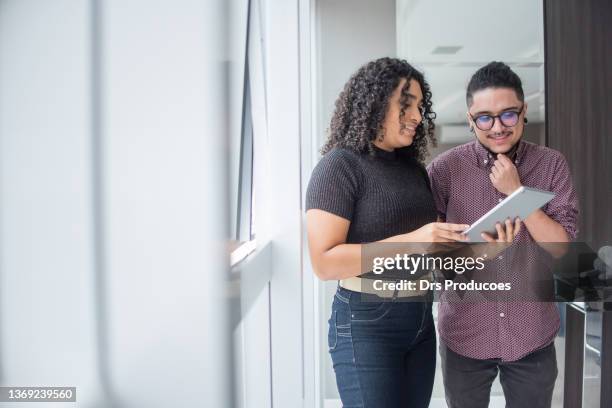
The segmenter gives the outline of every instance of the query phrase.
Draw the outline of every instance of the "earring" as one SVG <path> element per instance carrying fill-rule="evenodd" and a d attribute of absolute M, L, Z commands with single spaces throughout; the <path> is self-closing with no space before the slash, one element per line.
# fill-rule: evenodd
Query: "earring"
<path fill-rule="evenodd" d="M 469 131 L 472 133 L 474 133 L 474 129 L 473 126 L 470 126 Z"/>

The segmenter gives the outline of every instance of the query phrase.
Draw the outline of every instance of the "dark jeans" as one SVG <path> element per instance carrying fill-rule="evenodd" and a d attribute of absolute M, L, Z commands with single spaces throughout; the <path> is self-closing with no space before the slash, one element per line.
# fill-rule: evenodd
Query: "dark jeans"
<path fill-rule="evenodd" d="M 429 406 L 434 379 L 436 352 L 436 340 L 431 308 L 430 295 L 416 298 L 407 303 L 404 298 L 375 302 L 361 300 L 361 294 L 338 287 L 333 303 L 329 326 L 328 341 L 339 392 L 344 408 L 363 407 L 391 408 L 400 407 L 420 408 Z"/>
<path fill-rule="evenodd" d="M 552 395 L 557 374 L 557 367 L 554 343 L 532 353 L 517 361 L 509 362 L 504 362 L 499 359 L 477 360 L 457 354 L 441 343 L 440 348 L 441 360 L 447 404 L 449 408 L 484 408 L 488 407 L 492 383 L 499 372 L 507 408 L 551 408 Z"/>

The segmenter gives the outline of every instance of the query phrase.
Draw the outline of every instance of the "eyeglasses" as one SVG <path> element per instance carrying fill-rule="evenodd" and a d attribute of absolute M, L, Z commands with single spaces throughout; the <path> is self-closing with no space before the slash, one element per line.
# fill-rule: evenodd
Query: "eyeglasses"
<path fill-rule="evenodd" d="M 518 122 L 519 117 L 523 109 L 523 107 L 518 111 L 507 111 L 503 112 L 499 115 L 488 115 L 486 114 L 475 117 L 470 114 L 470 116 L 474 122 L 477 128 L 484 131 L 487 131 L 493 128 L 496 119 L 498 118 L 503 126 L 507 127 L 511 127 L 515 126 Z"/>

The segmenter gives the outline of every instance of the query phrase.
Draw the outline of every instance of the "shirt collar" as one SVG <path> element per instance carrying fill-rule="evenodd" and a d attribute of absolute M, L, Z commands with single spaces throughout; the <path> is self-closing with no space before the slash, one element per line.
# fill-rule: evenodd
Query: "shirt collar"
<path fill-rule="evenodd" d="M 496 158 L 495 154 L 490 151 L 485 147 L 481 144 L 479 140 L 475 140 L 474 144 L 475 146 L 475 150 L 479 166 L 484 167 L 488 167 L 492 165 Z M 521 138 L 517 144 L 516 149 L 512 155 L 511 159 L 517 167 L 521 163 L 525 150 L 526 144 Z"/>

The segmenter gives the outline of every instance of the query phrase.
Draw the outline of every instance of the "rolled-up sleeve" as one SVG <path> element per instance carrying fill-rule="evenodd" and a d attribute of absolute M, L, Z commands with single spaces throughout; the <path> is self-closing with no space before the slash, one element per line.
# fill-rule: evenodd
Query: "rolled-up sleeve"
<path fill-rule="evenodd" d="M 551 190 L 555 193 L 555 197 L 549 202 L 544 211 L 549 217 L 561 225 L 565 230 L 571 240 L 575 240 L 578 234 L 578 222 L 579 208 L 577 195 L 572 180 L 571 174 L 568 163 L 561 153 L 555 163 L 555 170 L 551 185 Z"/>

